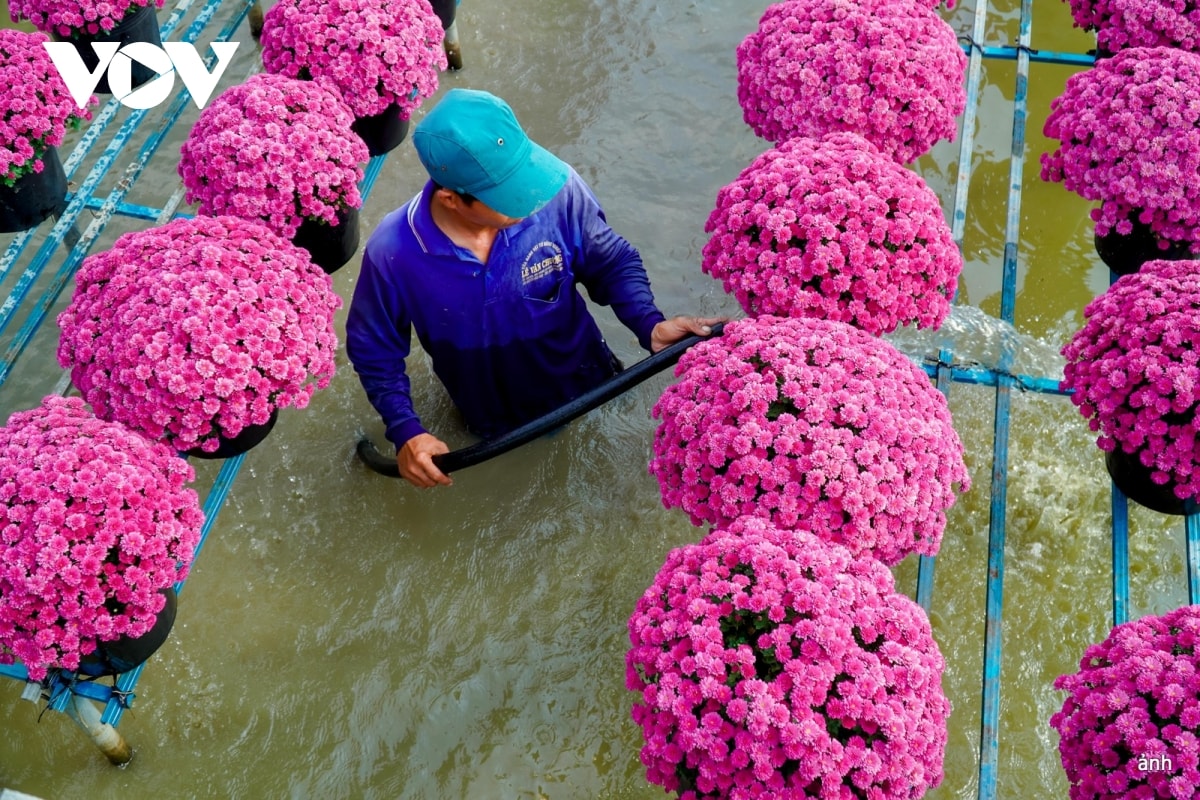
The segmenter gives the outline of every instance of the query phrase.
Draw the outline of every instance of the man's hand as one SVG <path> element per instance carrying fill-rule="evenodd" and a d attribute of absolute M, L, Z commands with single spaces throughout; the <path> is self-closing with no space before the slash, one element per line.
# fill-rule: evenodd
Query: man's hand
<path fill-rule="evenodd" d="M 428 488 L 438 485 L 449 486 L 453 481 L 433 464 L 432 456 L 449 452 L 449 448 L 445 443 L 428 433 L 421 433 L 409 439 L 397 452 L 397 463 L 402 477 L 415 486 L 422 488 Z"/>
<path fill-rule="evenodd" d="M 711 332 L 711 326 L 726 321 L 726 318 L 703 318 L 683 316 L 677 316 L 658 323 L 653 329 L 651 335 L 651 352 L 656 353 L 691 334 L 702 336 L 708 336 Z"/>

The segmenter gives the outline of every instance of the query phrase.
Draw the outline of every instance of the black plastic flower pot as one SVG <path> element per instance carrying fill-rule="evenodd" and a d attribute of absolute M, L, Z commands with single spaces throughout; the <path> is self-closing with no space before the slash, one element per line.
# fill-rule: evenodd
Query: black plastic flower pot
<path fill-rule="evenodd" d="M 456 14 L 457 0 L 431 0 L 432 8 L 439 18 L 444 30 L 448 29 L 455 22 Z"/>
<path fill-rule="evenodd" d="M 224 459 L 243 454 L 264 441 L 275 425 L 278 417 L 278 409 L 274 409 L 266 422 L 258 425 L 250 425 L 243 428 L 236 437 L 218 436 L 219 445 L 214 451 L 205 451 L 199 447 L 186 451 L 187 456 L 207 460 Z"/>
<path fill-rule="evenodd" d="M 56 148 L 50 146 L 42 156 L 43 168 L 41 172 L 30 172 L 17 179 L 11 187 L 0 183 L 0 233 L 10 233 L 22 231 L 35 227 L 47 218 L 61 214 L 66 205 L 67 181 L 63 167 Z"/>
<path fill-rule="evenodd" d="M 177 613 L 177 594 L 172 586 L 160 591 L 166 598 L 166 602 L 149 631 L 137 638 L 124 636 L 112 641 L 99 642 L 95 651 L 81 658 L 78 673 L 94 677 L 122 674 L 135 668 L 150 658 L 166 641 L 173 627 Z"/>
<path fill-rule="evenodd" d="M 338 225 L 331 225 L 325 222 L 306 219 L 300 226 L 292 239 L 293 244 L 306 249 L 314 262 L 328 274 L 334 273 L 348 262 L 357 250 L 359 243 L 359 209 L 352 208 L 338 213 Z"/>
<path fill-rule="evenodd" d="M 401 144 L 408 134 L 410 121 L 401 117 L 401 108 L 393 102 L 380 114 L 356 118 L 351 128 L 366 144 L 371 157 L 382 155 L 391 151 Z"/>
<path fill-rule="evenodd" d="M 1178 499 L 1174 491 L 1174 483 L 1158 484 L 1151 479 L 1151 470 L 1142 464 L 1137 455 L 1128 454 L 1116 448 L 1105 455 L 1105 465 L 1114 483 L 1128 499 L 1146 508 L 1168 515 L 1184 515 L 1196 509 L 1194 501 Z"/>
<path fill-rule="evenodd" d="M 1129 234 L 1120 234 L 1114 229 L 1104 236 L 1095 235 L 1094 240 L 1096 251 L 1102 261 L 1117 275 L 1135 274 L 1145 262 L 1153 260 L 1180 260 L 1192 258 L 1189 246 L 1185 243 L 1171 242 L 1165 250 L 1159 246 L 1163 240 L 1150 230 L 1149 226 L 1136 220 L 1132 220 L 1133 228 Z"/>
<path fill-rule="evenodd" d="M 94 42 L 117 42 L 123 45 L 135 42 L 144 42 L 161 47 L 161 33 L 155 3 L 151 0 L 147 6 L 132 6 L 125 17 L 110 31 L 102 31 L 95 34 L 79 31 L 68 37 L 54 36 L 56 40 L 73 44 L 89 72 L 94 72 L 100 61 L 90 45 Z M 131 88 L 136 88 L 156 77 L 158 73 L 137 61 L 133 61 L 131 67 Z M 94 91 L 98 94 L 112 94 L 106 70 Z"/>

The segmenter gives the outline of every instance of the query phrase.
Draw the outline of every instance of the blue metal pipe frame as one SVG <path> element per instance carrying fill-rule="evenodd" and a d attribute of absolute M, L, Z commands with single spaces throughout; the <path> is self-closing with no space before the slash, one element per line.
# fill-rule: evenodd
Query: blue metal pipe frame
<path fill-rule="evenodd" d="M 0 384 L 6 379 L 13 366 L 42 323 L 60 294 L 73 277 L 83 257 L 98 238 L 115 212 L 117 205 L 129 191 L 186 107 L 189 97 L 186 90 L 181 90 L 163 115 L 158 129 L 149 136 L 138 153 L 138 158 L 127 167 L 123 179 L 111 192 L 81 238 L 70 251 L 49 285 L 36 302 L 21 327 L 0 358 Z M 150 110 L 139 110 L 132 112 L 102 155 L 32 261 L 0 308 L 0 334 L 4 331 L 27 294 L 61 244 L 61 239 L 82 211 L 85 200 L 108 172 L 109 168 L 137 130 Z M 187 31 L 183 40 L 194 43 L 222 4 L 223 0 L 209 0 Z M 252 0 L 243 0 L 240 7 L 217 37 L 227 39 L 241 23 L 252 4 Z M 213 59 L 208 58 L 208 67 L 212 67 Z"/>
<path fill-rule="evenodd" d="M 65 235 L 84 208 L 100 211 L 82 238 L 73 246 L 50 286 L 35 301 L 34 309 L 0 361 L 0 386 L 7 378 L 13 366 L 109 219 L 116 214 L 152 222 L 163 215 L 164 209 L 122 202 L 185 108 L 190 97 L 183 88 L 163 115 L 158 127 L 145 142 L 117 187 L 101 202 L 91 195 L 141 124 L 148 111 L 135 111 L 128 117 L 70 201 L 68 206 L 0 309 L 0 332 L 3 331 L 54 253 L 62 248 Z M 53 671 L 43 686 L 49 697 L 48 707 L 57 711 L 66 711 L 72 693 L 106 705 L 100 722 L 116 726 L 131 701 L 145 664 L 117 677 L 113 687 L 79 678 L 67 671 Z M 224 461 L 205 500 L 204 508 L 205 520 L 195 553 L 198 557 L 240 470 L 244 456 L 238 456 Z M 71 175 L 92 149 L 121 106 L 111 99 L 96 116 L 63 167 Z M 14 237 L 0 262 L 0 281 L 5 277 L 33 237 L 33 230 Z M 188 29 L 182 41 L 195 42 L 225 0 L 210 0 Z M 365 203 L 381 172 L 386 156 L 377 156 L 367 164 L 359 188 Z M 217 36 L 218 41 L 229 40 L 256 0 L 244 0 Z M 0 665 L 0 676 L 28 682 L 29 676 L 24 664 Z M 191 5 L 190 0 L 177 6 L 162 31 L 165 40 Z M 214 59 L 209 57 L 206 65 L 211 69 Z M 174 587 L 182 592 L 184 581 Z"/>
<path fill-rule="evenodd" d="M 70 180 L 82 162 L 89 155 L 122 106 L 116 99 L 110 99 L 94 115 L 80 141 L 64 162 L 64 171 Z M 20 256 L 32 240 L 37 231 L 36 228 L 19 233 L 8 246 L 0 260 L 0 281 L 5 279 Z M 186 0 L 178 4 L 161 29 L 162 39 L 168 39 L 193 4 L 193 0 Z M 64 233 L 72 227 L 78 214 L 76 209 L 75 216 L 70 217 L 60 230 L 56 223 L 47 238 L 52 248 L 61 244 Z M 72 209 L 69 203 L 62 216 L 66 218 Z M 123 135 L 126 142 L 132 133 L 132 129 Z"/>

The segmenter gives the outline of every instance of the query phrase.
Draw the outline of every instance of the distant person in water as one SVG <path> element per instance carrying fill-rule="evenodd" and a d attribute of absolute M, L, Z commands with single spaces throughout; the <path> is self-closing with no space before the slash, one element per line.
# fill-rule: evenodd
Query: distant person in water
<path fill-rule="evenodd" d="M 432 456 L 449 451 L 447 445 L 424 427 L 412 404 L 406 366 L 413 329 L 470 431 L 486 439 L 501 435 L 545 414 L 600 385 L 621 369 L 575 286 L 582 283 L 592 301 L 609 306 L 646 349 L 654 353 L 690 334 L 707 335 L 718 320 L 681 316 L 668 319 L 657 309 L 639 252 L 609 227 L 597 198 L 571 167 L 529 139 L 506 102 L 486 92 L 453 88 L 416 127 L 411 138 L 430 179 L 420 193 L 384 219 L 367 242 L 347 321 L 347 351 L 368 397 L 386 424 L 386 436 L 396 447 L 400 474 L 416 487 L 448 486 L 452 481 L 433 464 Z"/>

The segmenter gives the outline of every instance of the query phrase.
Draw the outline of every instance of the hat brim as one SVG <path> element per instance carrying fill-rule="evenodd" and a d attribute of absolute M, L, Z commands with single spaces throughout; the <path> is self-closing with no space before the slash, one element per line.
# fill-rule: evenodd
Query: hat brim
<path fill-rule="evenodd" d="M 539 145 L 531 141 L 529 158 L 500 184 L 474 192 L 474 196 L 493 210 L 507 217 L 526 218 L 547 204 L 564 186 L 569 176 L 570 169 L 567 164 Z"/>

